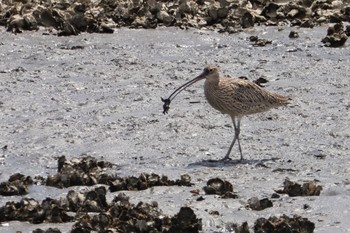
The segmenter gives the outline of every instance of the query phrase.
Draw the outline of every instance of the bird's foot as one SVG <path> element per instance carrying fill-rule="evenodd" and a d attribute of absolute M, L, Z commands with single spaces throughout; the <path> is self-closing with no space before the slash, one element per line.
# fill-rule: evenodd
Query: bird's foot
<path fill-rule="evenodd" d="M 225 157 L 219 160 L 220 161 L 224 162 L 227 161 L 231 161 L 233 160 L 229 157 L 226 157 L 225 155 Z"/>
<path fill-rule="evenodd" d="M 218 160 L 212 159 L 208 160 L 208 162 L 223 162 L 232 161 L 232 159 L 228 157 L 223 157 L 225 158 L 219 159 Z"/>

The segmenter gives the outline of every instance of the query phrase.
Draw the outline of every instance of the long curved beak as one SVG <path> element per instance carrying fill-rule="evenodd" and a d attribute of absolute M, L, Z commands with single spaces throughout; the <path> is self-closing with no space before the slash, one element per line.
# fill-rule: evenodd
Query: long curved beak
<path fill-rule="evenodd" d="M 195 78 L 187 82 L 179 87 L 170 95 L 168 99 L 170 100 L 170 101 L 174 99 L 178 94 L 189 86 L 197 82 L 198 81 L 199 81 L 206 78 L 206 73 L 204 72 Z"/>
<path fill-rule="evenodd" d="M 163 112 L 165 115 L 168 111 L 170 107 L 169 107 L 171 102 L 178 94 L 189 86 L 200 80 L 205 79 L 207 74 L 206 74 L 204 70 L 204 72 L 195 78 L 187 82 L 179 87 L 166 99 L 161 98 L 162 102 L 164 102 L 163 109 L 164 110 Z"/>

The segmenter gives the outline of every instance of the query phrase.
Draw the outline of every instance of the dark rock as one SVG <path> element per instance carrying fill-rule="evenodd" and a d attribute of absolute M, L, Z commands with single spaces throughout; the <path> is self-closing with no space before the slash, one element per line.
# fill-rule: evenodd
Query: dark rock
<path fill-rule="evenodd" d="M 327 36 L 321 40 L 325 45 L 327 47 L 339 47 L 344 45 L 348 38 L 348 37 L 345 31 L 344 32 L 344 27 L 342 23 L 338 23 L 333 26 L 330 26 L 327 31 Z"/>
<path fill-rule="evenodd" d="M 235 233 L 250 233 L 248 224 L 247 222 L 243 222 L 241 225 L 237 225 L 233 227 Z"/>
<path fill-rule="evenodd" d="M 0 208 L 0 222 L 7 221 L 27 221 L 34 224 L 46 222 L 53 223 L 76 222 L 72 227 L 71 232 L 117 232 L 121 233 L 138 232 L 199 232 L 202 228 L 202 220 L 197 218 L 192 209 L 188 207 L 184 207 L 180 209 L 179 213 L 172 217 L 165 216 L 158 208 L 158 202 L 146 203 L 140 202 L 136 205 L 129 202 L 129 197 L 121 193 L 113 199 L 112 203 L 107 203 L 106 198 L 106 187 L 97 187 L 84 193 L 72 190 L 68 193 L 66 198 L 62 198 L 58 200 L 47 198 L 40 203 L 34 199 L 28 198 L 21 199 L 21 202 L 9 202 L 4 206 Z M 38 229 L 33 232 L 60 232 L 55 229 L 49 229 L 46 231 Z M 76 212 L 75 218 L 68 215 L 66 211 Z M 95 212 L 99 214 L 86 214 L 89 212 Z"/>
<path fill-rule="evenodd" d="M 86 185 L 89 186 L 94 185 L 100 183 L 100 178 L 105 182 L 106 178 L 104 172 L 104 168 L 111 168 L 112 164 L 108 162 L 102 161 L 98 161 L 94 158 L 89 156 L 79 158 L 75 158 L 68 160 L 63 156 L 58 159 L 58 173 L 52 176 L 48 176 L 46 180 L 46 185 L 61 188 L 65 187 Z M 110 180 L 114 177 L 109 177 Z"/>
<path fill-rule="evenodd" d="M 59 203 L 58 201 L 48 198 L 44 199 L 41 204 L 37 201 L 31 198 L 24 198 L 19 202 L 7 202 L 4 206 L 0 208 L 0 221 L 28 221 L 35 224 L 41 223 L 45 221 L 48 222 L 57 223 L 68 222 L 72 221 L 72 217 L 68 216 L 64 209 Z"/>
<path fill-rule="evenodd" d="M 254 25 L 254 18 L 253 14 L 247 11 L 248 12 L 244 13 L 241 19 L 241 24 L 242 28 L 246 28 L 253 27 Z"/>
<path fill-rule="evenodd" d="M 34 16 L 30 14 L 20 15 L 21 14 L 17 14 L 12 16 L 8 19 L 7 30 L 8 31 L 15 33 L 21 33 L 23 29 L 24 30 L 38 30 L 38 24 Z"/>
<path fill-rule="evenodd" d="M 257 197 L 253 197 L 248 200 L 248 207 L 254 210 L 261 210 L 272 207 L 273 205 L 271 201 L 267 198 L 260 199 L 260 201 Z"/>
<path fill-rule="evenodd" d="M 261 85 L 268 82 L 268 80 L 262 77 L 259 78 L 253 81 L 255 83 L 261 87 L 264 87 L 264 85 Z"/>
<path fill-rule="evenodd" d="M 170 26 L 174 23 L 175 19 L 172 15 L 170 15 L 165 11 L 159 11 L 157 14 L 157 19 L 166 26 Z"/>
<path fill-rule="evenodd" d="M 225 181 L 219 178 L 214 178 L 209 180 L 208 180 L 207 184 L 208 185 L 203 188 L 206 194 L 208 195 L 212 195 L 214 194 L 219 195 L 223 198 L 237 198 L 237 195 L 233 193 L 233 187 L 231 183 L 227 181 Z"/>
<path fill-rule="evenodd" d="M 112 202 L 108 211 L 95 216 L 91 218 L 90 216 L 82 216 L 80 221 L 73 226 L 74 232 L 84 232 L 84 230 L 91 231 L 89 230 L 99 231 L 104 230 L 127 233 L 128 232 L 199 232 L 202 227 L 201 219 L 198 219 L 191 208 L 187 207 L 181 208 L 178 214 L 171 218 L 164 216 L 158 208 L 158 204 L 156 202 L 151 204 L 140 202 L 136 205 L 130 203 L 128 197 L 123 194 L 119 194 Z"/>
<path fill-rule="evenodd" d="M 110 185 L 109 190 L 112 192 L 123 190 L 144 190 L 151 187 L 156 186 L 170 186 L 174 185 L 183 186 L 190 186 L 192 185 L 191 181 L 191 177 L 188 175 L 182 175 L 180 179 L 173 181 L 175 180 L 169 180 L 167 176 L 160 176 L 154 173 L 150 174 L 143 173 L 138 177 L 126 177 L 122 178 L 120 177 L 116 177 L 113 181 L 112 178 L 109 182 Z"/>
<path fill-rule="evenodd" d="M 213 210 L 209 211 L 210 216 L 211 215 L 214 215 L 219 216 L 220 215 L 219 211 Z"/>
<path fill-rule="evenodd" d="M 7 196 L 20 195 L 24 195 L 28 194 L 28 185 L 32 185 L 33 184 L 33 180 L 30 176 L 26 176 L 22 174 L 18 173 L 12 175 L 7 182 L 4 182 L 0 183 L 0 195 Z"/>
<path fill-rule="evenodd" d="M 202 224 L 201 219 L 197 219 L 197 218 L 192 209 L 188 207 L 182 207 L 179 212 L 179 213 L 174 216 L 171 220 L 171 226 L 168 232 L 166 233 L 177 233 L 181 232 L 194 233 L 198 232 L 203 229 L 202 228 Z"/>
<path fill-rule="evenodd" d="M 319 196 L 322 189 L 322 186 L 317 186 L 315 181 L 311 181 L 307 182 L 302 185 L 299 184 L 295 182 L 290 181 L 287 177 L 284 182 L 284 186 L 283 190 L 275 191 L 278 193 L 283 194 L 287 194 L 292 197 L 297 196 Z"/>
<path fill-rule="evenodd" d="M 346 34 L 349 38 L 350 34 L 350 25 L 346 25 L 345 35 Z"/>
<path fill-rule="evenodd" d="M 300 27 L 305 28 L 312 28 L 316 25 L 314 21 L 309 19 L 308 19 L 301 21 L 301 23 L 299 25 Z"/>
<path fill-rule="evenodd" d="M 266 46 L 267 44 L 271 44 L 272 42 L 271 40 L 267 40 L 267 39 L 260 38 L 257 36 L 250 36 L 249 39 L 252 43 L 253 42 L 255 43 L 252 45 L 257 46 Z"/>
<path fill-rule="evenodd" d="M 281 6 L 273 2 L 271 2 L 267 4 L 263 9 L 261 13 L 261 15 L 269 19 L 276 19 L 278 15 L 277 12 L 277 11 L 280 7 Z"/>
<path fill-rule="evenodd" d="M 210 195 L 215 194 L 222 195 L 228 191 L 231 192 L 233 191 L 233 187 L 232 184 L 219 178 L 215 178 L 208 180 L 207 184 L 204 188 L 205 193 Z"/>
<path fill-rule="evenodd" d="M 73 191 L 75 190 L 70 190 L 67 195 L 66 200 L 67 209 L 74 212 L 98 212 L 105 211 L 108 209 L 109 205 L 107 204 L 106 197 L 106 188 L 103 186 L 99 187 L 96 187 L 95 189 L 88 191 L 84 193 Z"/>
<path fill-rule="evenodd" d="M 270 219 L 260 218 L 255 221 L 254 230 L 255 233 L 267 233 L 265 232 L 274 233 L 286 232 L 301 233 L 313 233 L 313 232 L 315 228 L 315 224 L 311 222 L 307 219 L 296 215 L 291 218 L 285 215 L 284 215 L 279 218 L 275 217 L 271 217 L 269 218 Z"/>
<path fill-rule="evenodd" d="M 299 38 L 299 33 L 296 31 L 292 31 L 294 30 L 290 31 L 289 38 Z"/>
<path fill-rule="evenodd" d="M 176 26 L 184 29 L 190 27 L 199 28 L 203 27 L 221 32 L 233 33 L 245 28 L 249 28 L 264 21 L 267 25 L 277 25 L 281 23 L 304 27 L 314 27 L 316 22 L 341 22 L 350 20 L 350 9 L 345 3 L 338 1 L 336 5 L 330 1 L 317 1 L 307 0 L 284 3 L 267 1 L 205 1 L 201 0 L 193 1 L 176 0 L 172 1 L 159 1 L 151 0 L 143 1 L 135 0 L 115 1 L 111 0 L 74 2 L 57 2 L 53 5 L 42 2 L 34 4 L 22 0 L 14 3 L 7 1 L 1 5 L 0 24 L 7 27 L 8 32 L 19 33 L 23 30 L 37 30 L 40 25 L 55 30 L 57 35 L 62 36 L 78 35 L 82 32 L 97 33 L 113 33 L 115 27 L 148 28 L 155 28 L 159 25 Z"/>
<path fill-rule="evenodd" d="M 61 233 L 61 231 L 59 229 L 55 228 L 48 228 L 46 231 L 41 229 L 37 229 L 32 231 L 32 233 Z"/>

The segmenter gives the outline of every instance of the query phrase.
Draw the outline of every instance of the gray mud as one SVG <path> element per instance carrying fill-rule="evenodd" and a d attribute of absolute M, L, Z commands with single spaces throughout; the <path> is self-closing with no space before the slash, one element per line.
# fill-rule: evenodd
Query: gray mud
<path fill-rule="evenodd" d="M 114 34 L 84 34 L 74 37 L 59 37 L 52 35 L 43 35 L 39 32 L 26 32 L 16 35 L 1 31 L 0 56 L 0 148 L 0 181 L 6 181 L 10 175 L 19 172 L 30 176 L 55 174 L 57 169 L 57 157 L 64 155 L 70 158 L 88 154 L 121 166 L 117 173 L 122 176 L 138 175 L 142 172 L 162 174 L 174 179 L 186 173 L 192 177 L 193 187 L 158 187 L 136 192 L 126 192 L 132 202 L 156 200 L 165 214 L 176 214 L 181 206 L 190 206 L 198 217 L 203 219 L 203 232 L 229 232 L 227 224 L 247 221 L 251 227 L 257 218 L 285 214 L 289 216 L 297 214 L 307 218 L 316 224 L 315 233 L 350 232 L 350 173 L 349 151 L 350 123 L 349 48 L 343 47 L 335 49 L 323 47 L 320 41 L 326 34 L 327 27 L 298 30 L 300 37 L 295 39 L 288 38 L 291 28 L 280 31 L 273 27 L 257 27 L 246 32 L 228 35 L 207 31 L 190 30 L 184 31 L 172 28 L 149 30 L 118 29 Z M 233 137 L 233 129 L 230 118 L 215 111 L 206 102 L 203 92 L 203 83 L 197 83 L 183 92 L 173 101 L 168 115 L 163 115 L 161 97 L 167 97 L 177 87 L 201 72 L 207 62 L 219 65 L 223 74 L 229 76 L 245 76 L 252 80 L 263 76 L 269 81 L 265 88 L 290 96 L 293 100 L 290 106 L 243 118 L 241 129 L 241 141 L 246 162 L 210 163 L 208 159 L 219 159 L 223 157 Z M 244 208 L 251 197 L 271 197 L 274 191 L 281 188 L 286 177 L 300 183 L 317 178 L 323 189 L 320 196 L 306 197 L 290 197 L 284 194 L 278 199 L 273 199 L 273 207 L 260 211 L 256 211 Z M 200 191 L 205 200 L 199 201 L 190 191 L 204 187 L 208 179 L 219 177 L 232 183 L 239 199 L 221 199 L 214 195 L 209 196 Z M 20 222 L 10 222 L 0 225 L 0 232 L 29 231 L 39 228 L 57 227 L 63 231 L 70 229 L 71 224 L 42 224 L 36 225 Z M 39 200 L 48 197 L 57 198 L 65 195 L 70 190 L 40 186 L 31 186 L 28 196 Z M 262 47 L 255 47 L 247 38 L 252 35 L 272 40 L 272 44 Z M 20 200 L 22 197 L 1 197 L 0 206 L 11 200 Z M 231 158 L 239 159 L 238 148 L 234 147 Z M 210 215 L 211 211 L 218 211 L 219 215 Z M 90 188 L 76 187 L 77 191 Z M 119 193 L 110 193 L 110 199 Z M 281 167 L 280 172 L 272 172 Z"/>

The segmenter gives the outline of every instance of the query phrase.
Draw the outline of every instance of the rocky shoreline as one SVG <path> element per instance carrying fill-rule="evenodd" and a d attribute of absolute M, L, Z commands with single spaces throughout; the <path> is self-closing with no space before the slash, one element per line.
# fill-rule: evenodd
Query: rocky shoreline
<path fill-rule="evenodd" d="M 142 174 L 138 177 L 121 178 L 116 175 L 107 175 L 105 168 L 112 167 L 109 162 L 99 161 L 89 156 L 68 160 L 64 157 L 58 158 L 58 174 L 46 178 L 25 176 L 18 173 L 11 176 L 7 182 L 0 183 L 0 196 L 24 195 L 28 194 L 28 186 L 35 183 L 59 188 L 75 186 L 96 186 L 92 189 L 85 192 L 69 191 L 66 196 L 59 199 L 45 198 L 41 203 L 33 198 L 23 198 L 18 202 L 11 201 L 0 207 L 0 223 L 11 221 L 27 221 L 33 224 L 39 224 L 44 222 L 53 223 L 64 223 L 75 222 L 70 232 L 74 233 L 95 231 L 100 232 L 118 232 L 127 233 L 131 232 L 176 233 L 200 232 L 202 228 L 202 220 L 198 218 L 190 207 L 181 207 L 178 213 L 173 217 L 165 216 L 158 207 L 158 202 L 147 203 L 141 202 L 135 205 L 129 202 L 129 197 L 123 193 L 117 194 L 109 204 L 106 197 L 108 191 L 105 185 L 109 186 L 109 192 L 125 190 L 135 191 L 142 190 L 155 186 L 169 186 L 173 185 L 186 186 L 192 186 L 190 175 L 183 175 L 180 180 L 172 181 L 165 176 L 161 177 L 156 174 Z M 259 233 L 267 232 L 276 233 L 283 231 L 302 233 L 312 233 L 316 226 L 306 218 L 297 215 L 290 217 L 284 215 L 280 217 L 260 218 L 255 221 L 254 232 Z M 197 202 L 203 201 L 206 195 L 218 195 L 222 198 L 237 198 L 237 194 L 233 194 L 233 185 L 229 182 L 219 178 L 209 179 L 202 191 L 197 189 L 191 190 L 192 196 L 198 196 Z M 287 194 L 292 197 L 299 196 L 319 196 L 322 189 L 313 180 L 303 185 L 287 180 L 284 183 L 284 189 L 273 194 L 271 198 L 280 198 L 279 194 Z M 273 207 L 272 202 L 267 198 L 260 200 L 251 197 L 246 208 L 257 211 Z M 249 233 L 249 225 L 245 222 L 241 224 L 233 224 L 230 229 L 240 233 Z M 45 232 L 50 233 L 60 233 L 60 229 L 52 228 L 45 230 L 37 228 L 33 233 Z M 211 215 L 219 215 L 219 212 L 212 212 Z M 63 185 L 62 181 L 67 181 Z"/>
<path fill-rule="evenodd" d="M 330 0 L 267 1 L 259 0 L 222 0 L 218 1 L 208 0 L 183 0 L 167 1 L 145 0 L 128 0 L 124 1 L 108 0 L 95 1 L 83 0 L 70 2 L 65 0 L 45 2 L 41 2 L 22 0 L 6 0 L 0 3 L 0 25 L 5 26 L 7 30 L 16 33 L 26 30 L 37 30 L 41 27 L 45 27 L 48 31 L 61 36 L 77 35 L 82 32 L 99 33 L 113 33 L 114 29 L 119 27 L 142 28 L 156 28 L 160 26 L 175 26 L 183 29 L 190 28 L 206 28 L 220 32 L 234 33 L 257 25 L 286 26 L 286 25 L 310 28 L 325 23 L 331 23 L 350 22 L 350 8 L 346 1 Z"/>

